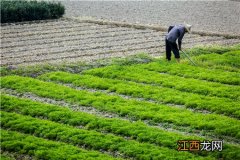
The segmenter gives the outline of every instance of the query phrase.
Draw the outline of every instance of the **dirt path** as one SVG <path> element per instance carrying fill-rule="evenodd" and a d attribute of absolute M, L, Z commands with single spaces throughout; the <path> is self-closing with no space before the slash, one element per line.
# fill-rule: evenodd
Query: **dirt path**
<path fill-rule="evenodd" d="M 139 29 L 128 27 L 121 27 L 113 25 L 100 25 L 96 23 L 63 18 L 59 20 L 55 20 L 38 23 L 7 25 L 1 27 L 1 66 L 6 66 L 29 65 L 45 63 L 57 63 L 83 61 L 93 61 L 101 59 L 116 57 L 124 57 L 144 52 L 154 57 L 159 56 L 164 54 L 164 39 L 165 31 L 158 31 L 151 29 Z M 188 34 L 184 36 L 183 47 L 185 49 L 198 45 L 213 44 L 233 44 L 240 43 L 240 39 L 229 39 L 219 36 L 202 36 L 195 34 Z"/>

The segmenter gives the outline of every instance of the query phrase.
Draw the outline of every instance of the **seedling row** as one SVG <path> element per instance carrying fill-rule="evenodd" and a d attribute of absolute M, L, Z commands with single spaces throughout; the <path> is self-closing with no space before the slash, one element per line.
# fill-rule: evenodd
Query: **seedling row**
<path fill-rule="evenodd" d="M 140 122 L 136 122 L 132 123 L 128 121 L 124 120 L 104 118 L 81 112 L 74 112 L 68 109 L 57 106 L 40 103 L 29 100 L 16 98 L 11 96 L 3 95 L 2 96 L 4 106 L 1 108 L 7 112 L 2 112 L 2 122 L 1 124 L 3 128 L 8 128 L 12 130 L 15 130 L 30 134 L 34 133 L 35 136 L 53 140 L 56 139 L 59 141 L 66 141 L 74 145 L 87 144 L 87 146 L 95 149 L 95 150 L 99 150 L 99 148 L 106 150 L 115 151 L 118 147 L 116 146 L 121 146 L 120 143 L 124 143 L 125 148 L 129 145 L 134 145 L 135 141 L 131 140 L 127 141 L 120 137 L 115 136 L 111 134 L 109 135 L 101 135 L 102 134 L 94 131 L 89 131 L 59 124 L 60 123 L 68 124 L 72 126 L 83 126 L 83 128 L 92 129 L 103 132 L 111 132 L 117 135 L 131 137 L 130 139 L 134 139 L 140 142 L 148 142 L 140 145 L 135 145 L 134 150 L 131 146 L 127 149 L 121 147 L 119 152 L 123 152 L 129 156 L 138 156 L 138 159 L 144 158 L 147 154 L 147 152 L 155 153 L 154 155 L 158 157 L 157 151 L 164 152 L 168 155 L 168 148 L 173 149 L 177 145 L 173 142 L 179 139 L 193 139 L 191 138 L 203 139 L 200 137 L 194 137 L 173 133 L 148 126 Z M 232 149 L 236 152 L 240 149 L 234 145 L 226 145 L 226 157 L 232 156 L 227 152 Z M 184 154 L 178 154 L 170 150 L 169 151 L 174 153 L 178 156 L 184 157 L 185 156 L 191 157 L 194 155 Z M 157 148 L 146 143 L 156 144 L 162 148 Z M 145 150 L 142 152 L 136 151 L 138 147 Z M 51 121 L 35 119 L 42 117 Z M 15 112 L 29 116 L 23 116 L 18 114 L 8 112 Z M 211 156 L 215 156 L 219 153 L 212 153 Z M 59 122 L 54 124 L 50 121 Z M 144 146 L 148 147 L 149 149 L 144 148 Z M 92 135 L 94 139 L 90 139 Z M 103 140 L 105 136 L 107 140 Z M 110 146 L 111 140 L 113 144 Z M 116 144 L 113 142 L 117 140 Z M 156 151 L 152 148 L 158 149 Z M 139 153 L 137 155 L 133 153 Z M 149 154 L 147 157 L 151 157 Z M 30 116 L 37 118 L 28 117 Z M 83 135 L 87 134 L 87 136 Z M 78 138 L 76 138 L 78 134 Z M 164 149 L 164 151 L 160 149 Z"/>

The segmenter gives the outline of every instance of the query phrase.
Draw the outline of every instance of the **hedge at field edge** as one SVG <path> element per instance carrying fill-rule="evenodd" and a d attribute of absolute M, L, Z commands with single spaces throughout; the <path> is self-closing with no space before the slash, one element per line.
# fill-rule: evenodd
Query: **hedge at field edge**
<path fill-rule="evenodd" d="M 31 21 L 36 20 L 55 19 L 60 18 L 65 12 L 65 8 L 59 1 L 58 3 L 54 2 L 36 1 L 30 1 L 24 0 L 20 1 L 12 0 L 14 1 L 1 0 L 1 23 L 10 23 L 14 22 Z"/>

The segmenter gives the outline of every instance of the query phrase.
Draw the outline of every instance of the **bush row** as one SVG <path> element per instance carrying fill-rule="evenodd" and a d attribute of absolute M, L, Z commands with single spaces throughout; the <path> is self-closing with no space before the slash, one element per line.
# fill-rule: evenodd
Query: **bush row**
<path fill-rule="evenodd" d="M 22 1 L 14 0 L 1 0 L 1 23 L 19 22 L 24 21 L 40 20 L 49 19 L 55 19 L 60 17 L 64 14 L 65 10 L 64 6 L 59 3 L 42 1 L 34 1 L 20 0 Z"/>
<path fill-rule="evenodd" d="M 239 129 L 240 125 L 239 120 L 215 114 L 205 114 L 197 113 L 181 108 L 172 107 L 143 101 L 131 100 L 127 100 L 118 96 L 113 96 L 99 92 L 93 93 L 81 90 L 77 90 L 64 86 L 56 84 L 49 82 L 45 82 L 35 79 L 26 77 L 14 76 L 6 76 L 1 79 L 1 83 L 3 88 L 13 89 L 17 91 L 22 93 L 26 92 L 30 92 L 39 96 L 46 97 L 57 100 L 63 100 L 67 102 L 76 104 L 84 106 L 91 106 L 103 111 L 106 111 L 116 113 L 122 116 L 128 116 L 139 120 L 139 119 L 143 120 L 147 119 L 156 122 L 161 122 L 172 123 L 176 125 L 185 126 L 190 126 L 195 129 L 211 131 L 218 135 L 225 135 L 240 138 Z"/>

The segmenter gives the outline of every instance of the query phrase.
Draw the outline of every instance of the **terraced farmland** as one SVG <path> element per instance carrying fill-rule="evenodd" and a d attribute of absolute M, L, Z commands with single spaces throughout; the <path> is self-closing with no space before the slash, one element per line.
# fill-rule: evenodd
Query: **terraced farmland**
<path fill-rule="evenodd" d="M 159 56 L 164 52 L 164 38 L 165 32 L 148 29 L 140 29 L 125 27 L 119 27 L 112 25 L 101 25 L 94 23 L 80 21 L 68 18 L 57 20 L 43 21 L 28 23 L 13 24 L 1 26 L 1 66 L 8 66 L 29 65 L 47 63 L 58 63 L 66 62 L 70 63 L 78 61 L 92 61 L 114 57 L 124 57 L 142 52 L 150 53 L 149 54 L 154 57 Z M 227 39 L 223 37 L 215 36 L 200 36 L 196 34 L 185 35 L 183 47 L 190 48 L 196 45 L 215 44 L 236 44 L 240 42 L 240 39 Z"/>
<path fill-rule="evenodd" d="M 27 159 L 142 159 L 183 159 L 224 159 L 228 160 L 240 159 L 240 104 L 240 85 L 240 75 L 239 66 L 240 48 L 237 46 L 228 50 L 216 50 L 216 54 L 206 52 L 193 58 L 199 66 L 193 66 L 185 61 L 179 65 L 174 62 L 167 62 L 162 59 L 155 59 L 151 62 L 126 65 L 117 64 L 98 68 L 88 69 L 80 73 L 73 73 L 60 71 L 54 72 L 48 72 L 34 78 L 20 75 L 8 75 L 1 77 L 1 152 L 4 157 L 16 158 L 23 157 Z M 177 140 L 223 140 L 223 146 L 222 151 L 178 151 Z"/>

